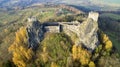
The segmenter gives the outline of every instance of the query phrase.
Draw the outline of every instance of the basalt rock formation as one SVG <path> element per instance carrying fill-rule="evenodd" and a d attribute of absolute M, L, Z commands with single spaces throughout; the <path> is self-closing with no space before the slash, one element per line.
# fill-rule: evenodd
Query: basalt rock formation
<path fill-rule="evenodd" d="M 30 23 L 29 24 L 27 27 L 28 37 L 28 41 L 29 45 L 27 46 L 30 48 L 35 49 L 39 46 L 38 45 L 43 38 L 44 34 L 43 30 L 43 26 L 37 21 L 34 21 Z"/>

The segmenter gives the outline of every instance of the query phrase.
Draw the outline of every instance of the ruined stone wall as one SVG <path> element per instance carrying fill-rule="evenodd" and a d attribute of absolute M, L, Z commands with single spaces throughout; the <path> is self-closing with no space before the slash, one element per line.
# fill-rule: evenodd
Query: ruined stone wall
<path fill-rule="evenodd" d="M 73 32 L 77 34 L 79 31 L 79 26 L 81 25 L 63 25 L 63 31 L 67 34 L 69 35 L 69 31 Z"/>
<path fill-rule="evenodd" d="M 52 32 L 56 33 L 60 33 L 60 26 L 45 26 L 46 33 L 47 32 L 49 32 L 54 33 Z"/>

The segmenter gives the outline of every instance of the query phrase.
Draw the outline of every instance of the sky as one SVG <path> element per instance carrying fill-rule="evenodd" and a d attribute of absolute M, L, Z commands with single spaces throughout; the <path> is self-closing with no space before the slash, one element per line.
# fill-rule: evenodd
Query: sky
<path fill-rule="evenodd" d="M 109 5 L 116 6 L 120 6 L 120 0 L 91 0 L 91 2 L 104 4 Z"/>

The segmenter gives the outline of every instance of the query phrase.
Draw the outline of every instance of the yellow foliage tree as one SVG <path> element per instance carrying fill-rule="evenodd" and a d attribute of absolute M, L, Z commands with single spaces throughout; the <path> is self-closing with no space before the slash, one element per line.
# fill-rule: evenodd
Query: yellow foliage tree
<path fill-rule="evenodd" d="M 9 48 L 10 53 L 12 50 L 13 56 L 13 58 L 12 59 L 15 65 L 19 67 L 26 67 L 26 64 L 31 60 L 34 53 L 33 52 L 31 48 L 29 49 L 26 47 L 28 43 L 27 39 L 27 35 L 26 28 L 22 27 L 21 27 L 19 31 L 16 32 L 16 37 L 14 42 Z"/>
<path fill-rule="evenodd" d="M 94 62 L 92 61 L 90 61 L 89 66 L 90 67 L 96 67 Z"/>
<path fill-rule="evenodd" d="M 102 39 L 104 44 L 107 40 L 109 40 L 108 36 L 106 34 L 102 34 Z"/>
<path fill-rule="evenodd" d="M 101 33 L 101 37 L 103 44 L 104 42 L 105 48 L 106 50 L 110 50 L 112 47 L 112 43 L 107 35 L 103 33 Z"/>
<path fill-rule="evenodd" d="M 40 54 L 41 56 L 43 61 L 46 62 L 48 61 L 48 53 L 45 46 L 44 46 L 42 50 L 44 51 Z"/>
<path fill-rule="evenodd" d="M 54 62 L 52 62 L 51 65 L 51 67 L 58 67 L 56 63 Z"/>
<path fill-rule="evenodd" d="M 88 64 L 88 63 L 90 60 L 91 55 L 90 54 L 87 50 L 83 49 L 81 46 L 73 45 L 72 51 L 73 59 L 75 60 L 79 60 L 81 64 L 81 65 L 85 65 Z"/>
<path fill-rule="evenodd" d="M 105 49 L 109 49 L 108 50 L 112 48 L 112 43 L 109 39 L 105 44 Z"/>
<path fill-rule="evenodd" d="M 75 45 L 73 45 L 72 50 L 72 55 L 74 60 L 78 59 L 77 54 L 78 56 L 77 50 L 77 46 Z"/>

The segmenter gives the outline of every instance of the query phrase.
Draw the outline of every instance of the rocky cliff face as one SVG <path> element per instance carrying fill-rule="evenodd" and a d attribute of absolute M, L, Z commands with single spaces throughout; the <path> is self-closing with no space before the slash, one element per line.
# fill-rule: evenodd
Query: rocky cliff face
<path fill-rule="evenodd" d="M 28 27 L 27 25 L 28 38 L 28 43 L 29 43 L 28 47 L 31 48 L 35 49 L 39 46 L 38 45 L 43 38 L 44 34 L 43 30 L 43 26 L 37 21 L 33 21 L 35 22 L 29 22 Z"/>
<path fill-rule="evenodd" d="M 99 43 L 98 38 L 97 32 L 98 30 L 98 23 L 92 19 L 90 18 L 87 19 L 87 20 L 81 23 L 76 26 L 77 25 L 67 25 L 63 27 L 65 28 L 63 28 L 65 33 L 72 38 L 73 37 L 75 36 L 73 34 L 77 35 L 77 40 L 75 40 L 75 44 L 78 45 L 82 45 L 88 49 L 90 50 L 94 50 L 95 48 L 98 44 Z"/>
<path fill-rule="evenodd" d="M 88 18 L 84 21 L 76 26 L 77 25 L 72 25 L 72 27 L 68 26 L 68 29 L 67 27 L 65 31 L 64 31 L 67 35 L 72 36 L 74 35 L 70 33 L 72 33 L 72 32 L 77 35 L 77 37 L 78 39 L 74 41 L 76 41 L 75 44 L 78 45 L 82 45 L 88 49 L 89 50 L 94 50 L 97 45 L 99 44 L 97 30 L 98 32 L 98 25 L 97 21 L 99 16 L 99 13 L 95 12 L 90 12 Z"/>
<path fill-rule="evenodd" d="M 98 23 L 92 20 L 92 19 L 88 19 L 82 23 L 79 29 L 79 37 L 80 43 L 84 45 L 86 47 L 91 50 L 94 50 L 96 46 L 97 46 L 99 42 L 98 41 L 98 37 L 97 33 L 98 29 Z"/>

